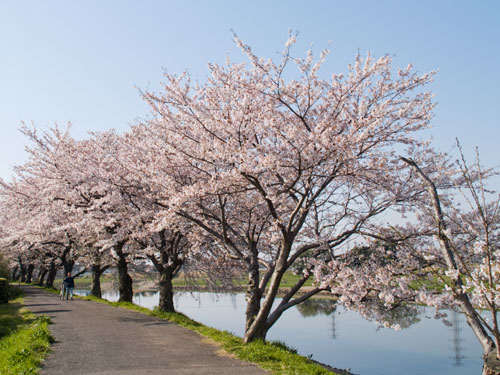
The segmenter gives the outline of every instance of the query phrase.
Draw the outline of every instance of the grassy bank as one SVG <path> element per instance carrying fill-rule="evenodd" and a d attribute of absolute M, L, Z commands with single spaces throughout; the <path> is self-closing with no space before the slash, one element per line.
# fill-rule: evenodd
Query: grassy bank
<path fill-rule="evenodd" d="M 46 316 L 36 316 L 23 308 L 23 303 L 22 292 L 15 287 L 10 290 L 17 295 L 7 304 L 0 304 L 0 374 L 5 375 L 25 375 L 38 374 L 39 366 L 50 350 L 50 343 L 53 341 L 48 328 L 49 320 Z"/>

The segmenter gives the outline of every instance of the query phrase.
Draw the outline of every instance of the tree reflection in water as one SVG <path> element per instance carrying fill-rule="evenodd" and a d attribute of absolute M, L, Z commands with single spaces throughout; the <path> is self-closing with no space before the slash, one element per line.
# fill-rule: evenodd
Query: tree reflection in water
<path fill-rule="evenodd" d="M 462 345 L 463 340 L 461 337 L 461 332 L 460 321 L 459 317 L 460 313 L 456 310 L 452 310 L 452 324 L 451 328 L 453 333 L 453 346 L 452 346 L 454 365 L 456 367 L 462 367 L 463 361 L 466 357 L 465 357 Z"/>
<path fill-rule="evenodd" d="M 336 300 L 332 299 L 320 299 L 312 298 L 314 299 L 309 299 L 297 305 L 297 308 L 300 313 L 302 317 L 311 317 L 319 315 L 323 315 L 328 316 L 334 312 L 335 312 L 337 305 Z"/>
<path fill-rule="evenodd" d="M 374 299 L 369 301 L 368 305 L 371 312 L 370 316 L 376 316 L 378 321 L 385 323 L 391 326 L 399 325 L 401 329 L 407 328 L 416 323 L 420 322 L 419 313 L 419 306 L 414 306 L 401 304 L 391 308 L 388 308 L 377 299 Z M 337 302 L 333 299 L 321 299 L 310 299 L 303 302 L 296 307 L 300 313 L 304 318 L 320 315 L 328 316 L 332 314 L 333 318 L 337 307 Z M 333 323 L 333 329 L 336 329 L 334 321 Z M 334 338 L 336 335 L 334 331 Z"/>
<path fill-rule="evenodd" d="M 297 305 L 297 309 L 303 318 L 312 317 L 319 315 L 331 316 L 331 323 L 332 339 L 336 340 L 337 336 L 337 330 L 334 311 L 335 313 L 337 306 L 337 302 L 333 299 L 320 299 L 312 298 L 305 301 Z"/>
<path fill-rule="evenodd" d="M 375 317 L 378 322 L 390 327 L 399 326 L 400 329 L 405 329 L 421 321 L 419 316 L 422 310 L 419 306 L 402 304 L 395 305 L 389 308 L 377 298 L 374 298 L 365 303 L 370 311 L 370 316 Z"/>

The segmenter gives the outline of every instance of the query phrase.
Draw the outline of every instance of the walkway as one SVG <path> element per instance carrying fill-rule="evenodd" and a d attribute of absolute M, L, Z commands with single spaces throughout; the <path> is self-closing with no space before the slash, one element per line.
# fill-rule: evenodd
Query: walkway
<path fill-rule="evenodd" d="M 266 374 L 263 370 L 251 364 L 218 353 L 218 347 L 205 341 L 197 334 L 167 321 L 144 315 L 140 313 L 85 300 L 60 301 L 58 297 L 37 288 L 24 286 L 26 294 L 25 305 L 32 312 L 49 316 L 53 323 L 50 328 L 56 341 L 52 347 L 53 351 L 49 356 L 41 371 L 41 375 L 100 375 L 179 374 L 194 375 L 219 374 L 257 375 Z"/>

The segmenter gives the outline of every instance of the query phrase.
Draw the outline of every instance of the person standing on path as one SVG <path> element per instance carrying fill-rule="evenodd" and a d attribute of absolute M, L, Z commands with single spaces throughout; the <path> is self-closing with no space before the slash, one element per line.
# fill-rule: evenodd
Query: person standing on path
<path fill-rule="evenodd" d="M 71 293 L 71 300 L 73 300 L 74 281 L 74 277 L 71 276 L 71 272 L 68 272 L 67 276 L 64 280 L 63 283 L 64 281 L 66 292 L 66 298 L 68 301 L 70 293 Z M 63 298 L 64 300 L 64 296 L 63 294 Z"/>

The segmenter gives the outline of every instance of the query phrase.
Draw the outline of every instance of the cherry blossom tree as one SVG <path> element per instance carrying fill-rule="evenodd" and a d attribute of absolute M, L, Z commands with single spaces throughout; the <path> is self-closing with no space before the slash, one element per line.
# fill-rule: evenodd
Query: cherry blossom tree
<path fill-rule="evenodd" d="M 2 214 L 2 232 L 1 247 L 9 255 L 11 259 L 16 259 L 21 271 L 21 277 L 22 281 L 31 282 L 35 269 L 38 265 L 42 270 L 48 271 L 48 267 L 51 262 L 45 251 L 41 246 L 39 242 L 42 238 L 47 239 L 47 234 L 42 231 L 40 226 L 34 226 L 39 216 L 38 206 L 32 194 L 35 190 L 33 187 L 35 183 L 34 178 L 27 181 L 14 181 L 9 185 L 2 182 L 0 192 L 2 200 L 0 205 Z M 49 257 L 53 261 L 55 257 Z"/>
<path fill-rule="evenodd" d="M 58 268 L 62 266 L 65 273 L 71 272 L 77 259 L 84 260 L 89 242 L 94 242 L 99 236 L 95 229 L 98 225 L 88 214 L 99 197 L 94 175 L 77 164 L 81 158 L 77 158 L 78 153 L 89 151 L 87 142 L 77 142 L 69 136 L 69 129 L 62 131 L 56 126 L 40 134 L 32 127 L 24 125 L 21 130 L 31 142 L 31 146 L 27 148 L 28 162 L 16 168 L 17 178 L 10 183 L 2 182 L 5 207 L 11 207 L 9 227 L 13 236 L 21 243 L 28 242 L 30 251 L 37 251 L 45 257 L 46 266 L 50 267 L 46 285 L 52 286 Z M 95 270 L 95 263 L 91 266 Z M 91 253 L 95 252 L 93 247 Z"/>
<path fill-rule="evenodd" d="M 31 181 L 25 184 L 25 191 L 10 184 L 4 183 L 4 187 L 18 198 L 33 203 L 38 215 L 33 215 L 33 208 L 28 208 L 32 216 L 29 221 L 32 225 L 27 226 L 21 231 L 13 231 L 25 239 L 31 236 L 31 241 L 37 249 L 43 246 L 45 259 L 51 265 L 49 275 L 55 276 L 55 259 L 64 266 L 66 272 L 70 271 L 76 259 L 89 265 L 93 275 L 92 294 L 101 296 L 99 277 L 110 266 L 108 257 L 114 258 L 119 277 L 120 301 L 133 301 L 132 279 L 128 272 L 128 265 L 137 258 L 149 257 L 160 274 L 160 289 L 162 308 L 173 312 L 173 294 L 171 280 L 183 264 L 189 247 L 179 225 L 172 225 L 168 228 L 158 228 L 152 224 L 156 212 L 163 207 L 150 200 L 149 182 L 133 173 L 134 156 L 126 153 L 130 151 L 129 144 L 113 131 L 92 134 L 90 138 L 80 141 L 73 140 L 67 131 L 61 132 L 57 126 L 41 134 L 31 127 L 23 126 L 22 130 L 34 146 L 28 147 L 29 161 L 17 169 L 22 181 Z M 14 203 L 15 212 L 11 217 L 21 217 Z M 46 267 L 43 261 L 41 265 L 44 273 Z"/>
<path fill-rule="evenodd" d="M 138 245 L 141 256 L 145 257 L 153 264 L 154 268 L 159 274 L 159 291 L 160 297 L 159 308 L 165 311 L 174 312 L 173 290 L 172 279 L 179 273 L 190 257 L 192 252 L 189 233 L 192 225 L 178 216 L 173 221 L 157 220 L 167 208 L 173 195 L 173 191 L 165 193 L 165 187 L 152 182 L 152 176 L 161 172 L 151 169 L 151 160 L 158 160 L 158 151 L 149 133 L 142 126 L 135 126 L 121 137 L 114 152 L 121 174 L 114 173 L 108 177 L 108 182 L 120 189 L 122 195 L 134 210 L 134 226 L 131 232 L 131 241 Z"/>
<path fill-rule="evenodd" d="M 431 251 L 439 257 L 439 261 L 434 260 L 428 270 L 445 286 L 438 298 L 443 298 L 449 306 L 459 308 L 465 316 L 467 321 L 483 348 L 485 355 L 490 361 L 485 364 L 484 373 L 497 372 L 500 368 L 500 331 L 498 321 L 498 314 L 500 310 L 500 194 L 487 189 L 485 179 L 494 172 L 490 169 L 485 169 L 481 166 L 478 153 L 474 165 L 468 165 L 460 148 L 461 158 L 458 162 L 460 174 L 455 184 L 468 209 L 464 210 L 459 206 L 441 198 L 435 184 L 413 160 L 404 159 L 405 162 L 412 166 L 427 188 L 430 204 L 426 212 L 431 215 L 436 241 Z M 434 296 L 425 296 L 425 300 L 434 302 Z M 491 318 L 487 317 L 484 311 L 489 311 Z"/>
<path fill-rule="evenodd" d="M 417 180 L 422 184 L 422 197 L 410 203 L 416 215 L 406 226 L 399 225 L 380 229 L 377 241 L 371 245 L 331 261 L 316 264 L 317 279 L 341 296 L 340 301 L 350 308 L 360 311 L 366 316 L 393 326 L 382 317 L 381 310 L 372 309 L 372 304 L 381 301 L 387 311 L 408 302 L 422 303 L 436 308 L 436 318 L 443 318 L 447 324 L 445 309 L 457 309 L 462 312 L 482 347 L 485 357 L 484 374 L 497 373 L 500 366 L 500 333 L 498 324 L 500 279 L 499 264 L 500 196 L 487 188 L 487 178 L 496 174 L 495 170 L 482 168 L 478 155 L 474 165 L 467 164 L 459 145 L 460 156 L 455 169 L 448 165 L 446 173 L 432 165 L 424 166 L 409 158 L 401 159 L 411 167 Z"/>
<path fill-rule="evenodd" d="M 369 55 L 364 59 L 358 56 L 346 75 L 334 73 L 330 79 L 321 79 L 319 70 L 326 56 L 325 50 L 316 62 L 311 51 L 302 59 L 292 57 L 290 48 L 296 38 L 291 35 L 279 63 L 260 58 L 236 36 L 235 41 L 249 58 L 251 66 L 227 62 L 226 67 L 210 63 L 210 76 L 205 84 L 192 84 L 187 73 L 180 76 L 165 74 L 166 80 L 162 94 L 144 93 L 155 114 L 155 119 L 144 125 L 153 138 L 157 155 L 148 159 L 151 181 L 164 189 L 163 197 L 173 194 L 163 219 L 168 222 L 175 214 L 191 222 L 215 242 L 221 258 L 236 260 L 248 274 L 245 342 L 265 337 L 268 330 L 286 310 L 326 288 L 319 285 L 302 293 L 298 293 L 312 274 L 314 263 L 310 262 L 296 285 L 288 290 L 279 304 L 273 307 L 283 275 L 306 253 L 310 258 L 333 257 L 348 240 L 352 239 L 375 218 L 415 193 L 403 163 L 394 156 L 396 148 L 412 154 L 426 146 L 416 138 L 415 133 L 428 126 L 432 108 L 431 95 L 419 90 L 432 79 L 432 74 L 417 75 L 411 72 L 411 66 L 398 71 L 394 77 L 389 56 L 375 60 Z M 285 81 L 288 65 L 296 65 L 300 78 Z"/>

